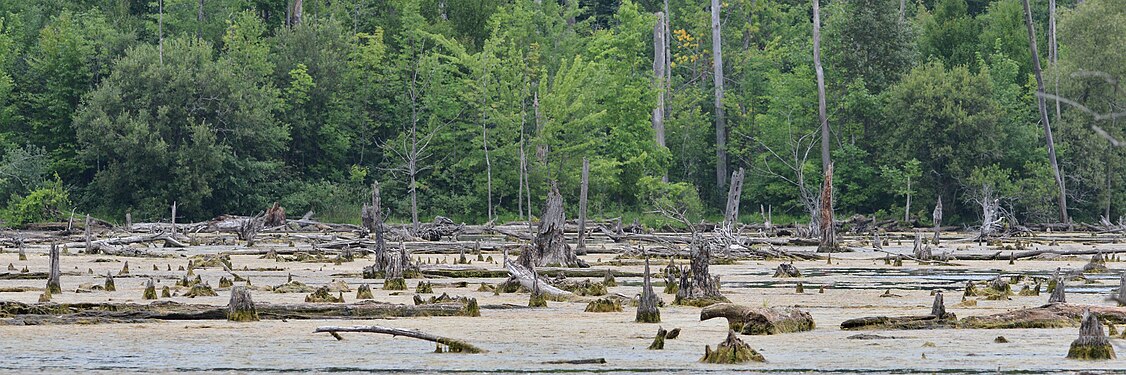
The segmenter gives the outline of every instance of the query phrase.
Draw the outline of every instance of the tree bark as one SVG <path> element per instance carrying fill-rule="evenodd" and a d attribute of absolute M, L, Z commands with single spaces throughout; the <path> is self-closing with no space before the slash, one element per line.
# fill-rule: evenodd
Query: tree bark
<path fill-rule="evenodd" d="M 653 35 L 654 39 L 654 57 L 653 62 L 654 86 L 657 93 L 657 102 L 652 114 L 652 125 L 655 135 L 655 140 L 658 146 L 665 147 L 665 139 L 664 115 L 665 107 L 665 71 L 666 52 L 664 49 L 666 44 L 665 37 L 665 14 L 662 12 L 656 12 L 657 21 L 654 27 Z M 667 172 L 663 178 L 667 183 Z"/>
<path fill-rule="evenodd" d="M 932 242 L 936 245 L 940 243 L 941 224 L 943 216 L 943 208 L 941 196 L 940 196 L 937 201 L 936 205 L 932 213 L 932 219 L 934 226 L 934 237 Z"/>
<path fill-rule="evenodd" d="M 583 163 L 581 175 L 581 185 L 580 192 L 578 233 L 577 250 L 577 255 L 586 255 L 586 250 L 585 242 L 587 235 L 587 214 L 589 175 L 589 160 L 583 157 Z"/>
<path fill-rule="evenodd" d="M 694 235 L 691 245 L 690 262 L 690 268 L 682 269 L 680 283 L 674 303 L 676 304 L 702 307 L 717 303 L 725 303 L 731 301 L 722 295 L 719 289 L 719 278 L 711 276 L 709 271 L 710 251 L 705 241 Z"/>
<path fill-rule="evenodd" d="M 820 243 L 818 248 L 818 252 L 831 252 L 835 251 L 837 247 L 835 235 L 835 229 L 833 219 L 833 211 L 832 186 L 833 166 L 830 162 L 825 170 L 820 205 Z"/>
<path fill-rule="evenodd" d="M 738 223 L 739 207 L 743 184 L 744 180 L 745 170 L 742 168 L 732 173 L 726 205 L 725 218 L 723 225 L 727 231 L 731 232 L 735 231 Z"/>
<path fill-rule="evenodd" d="M 725 186 L 727 175 L 726 126 L 725 112 L 723 104 L 724 96 L 724 82 L 722 54 L 722 42 L 720 18 L 721 0 L 711 0 L 711 18 L 713 65 L 714 99 L 716 142 L 716 153 L 717 157 L 716 166 L 717 190 L 721 191 Z"/>
<path fill-rule="evenodd" d="M 654 293 L 651 282 L 650 266 L 648 257 L 646 257 L 643 279 L 642 293 L 640 294 L 638 307 L 635 318 L 635 322 L 646 323 L 660 323 L 660 313 L 658 305 L 660 301 L 659 297 Z"/>
<path fill-rule="evenodd" d="M 810 314 L 793 308 L 782 309 L 763 307 L 752 307 L 727 303 L 722 303 L 705 307 L 701 310 L 700 321 L 716 318 L 726 318 L 730 329 L 749 335 L 771 335 L 776 334 L 809 331 L 813 329 L 815 324 Z"/>
<path fill-rule="evenodd" d="M 820 0 L 813 0 L 813 51 L 818 93 L 818 110 L 821 133 L 821 154 L 823 171 L 830 169 L 830 131 L 827 119 L 826 98 L 824 76 L 823 68 L 821 63 L 820 42 L 821 38 L 820 31 Z"/>
<path fill-rule="evenodd" d="M 482 138 L 487 176 L 487 206 L 488 221 L 492 221 L 494 218 L 493 194 L 492 175 L 491 162 L 489 153 L 487 123 L 487 103 L 488 93 L 487 89 L 488 75 L 488 62 L 486 53 L 482 53 L 483 64 L 482 87 L 482 111 L 481 116 Z"/>
<path fill-rule="evenodd" d="M 544 209 L 541 214 L 541 221 L 531 248 L 520 255 L 520 264 L 530 267 L 554 265 L 565 267 L 589 267 L 586 263 L 577 257 L 573 249 L 566 243 L 563 232 L 566 221 L 562 197 L 554 181 L 550 186 Z"/>
<path fill-rule="evenodd" d="M 1057 159 L 1052 132 L 1047 112 L 1046 103 L 1043 95 L 1045 91 L 1041 70 L 1041 66 L 1036 43 L 1035 33 L 1031 11 L 1028 0 L 1022 0 L 1025 13 L 1025 21 L 1029 39 L 1029 44 L 1032 60 L 1032 67 L 1037 83 L 1038 96 L 1037 100 L 1038 108 L 1045 135 L 1050 162 L 1058 188 L 1058 205 L 1060 222 L 1069 223 L 1067 208 L 1066 195 L 1066 187 Z"/>
<path fill-rule="evenodd" d="M 484 350 L 463 341 L 430 334 L 414 330 L 375 326 L 357 326 L 349 327 L 324 326 L 316 328 L 315 333 L 329 332 L 335 336 L 337 332 L 346 332 L 377 333 L 414 338 L 433 342 L 447 346 L 448 352 L 465 353 L 482 353 Z"/>
<path fill-rule="evenodd" d="M 60 281 L 60 252 L 56 244 L 52 244 L 49 251 L 49 273 L 46 288 L 48 294 L 57 294 L 62 293 Z"/>

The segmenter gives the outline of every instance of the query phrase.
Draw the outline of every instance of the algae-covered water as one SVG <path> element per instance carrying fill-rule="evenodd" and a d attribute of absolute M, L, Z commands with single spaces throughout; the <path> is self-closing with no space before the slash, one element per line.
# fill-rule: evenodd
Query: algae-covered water
<path fill-rule="evenodd" d="M 845 319 L 878 315 L 917 315 L 929 313 L 933 289 L 946 291 L 947 310 L 963 317 L 1042 305 L 1049 296 L 1013 296 L 1010 301 L 977 301 L 976 306 L 958 305 L 966 280 L 985 281 L 999 274 L 1046 277 L 1058 267 L 1066 271 L 1082 267 L 1087 257 L 1018 261 L 967 261 L 955 266 L 920 265 L 906 260 L 903 268 L 884 265 L 883 254 L 860 252 L 834 255 L 832 265 L 822 261 L 793 262 L 805 276 L 799 279 L 771 279 L 777 261 L 744 261 L 711 267 L 721 277 L 723 293 L 735 303 L 756 306 L 797 307 L 810 312 L 817 326 L 812 332 L 740 337 L 766 357 L 767 363 L 716 365 L 698 363 L 706 345 L 716 346 L 728 332 L 723 319 L 699 321 L 700 308 L 672 306 L 661 308 L 662 324 L 634 324 L 634 307 L 619 313 L 584 313 L 585 301 L 551 303 L 543 309 L 516 308 L 527 303 L 528 294 L 500 294 L 476 291 L 480 282 L 497 283 L 502 279 L 436 279 L 435 292 L 476 297 L 484 307 L 480 317 L 433 317 L 378 320 L 301 320 L 234 323 L 223 321 L 157 321 L 135 324 L 18 326 L 0 325 L 0 372 L 7 373 L 351 372 L 480 373 L 541 372 L 702 373 L 706 372 L 979 373 L 1016 372 L 1029 373 L 1126 372 L 1126 360 L 1087 362 L 1064 359 L 1071 341 L 1077 337 L 1078 328 L 993 330 L 843 331 L 838 328 Z M 229 250 L 229 247 L 196 247 L 188 251 L 167 250 L 170 258 L 127 258 L 98 255 L 71 255 L 62 257 L 64 294 L 54 296 L 54 302 L 145 302 L 140 300 L 146 276 L 156 277 L 159 285 L 171 285 L 185 273 L 177 270 L 189 254 Z M 365 282 L 372 284 L 376 300 L 410 304 L 416 280 L 407 280 L 409 290 L 396 295 L 380 289 L 382 280 L 360 280 L 359 271 L 371 261 L 363 259 L 338 265 L 327 263 L 278 262 L 253 256 L 234 256 L 231 263 L 256 286 L 281 285 L 289 275 L 313 287 L 342 279 L 354 290 L 345 299 L 355 301 L 354 288 Z M 376 325 L 413 329 L 464 340 L 489 351 L 481 354 L 433 353 L 434 345 L 428 341 L 374 334 L 345 333 L 343 342 L 312 331 L 322 325 Z M 1117 278 L 1126 263 L 1109 262 L 1112 273 L 1087 276 L 1092 283 L 1069 287 L 1068 302 L 1108 305 L 1103 296 L 1117 287 Z M 0 254 L 0 264 L 42 272 L 48 268 L 44 248 L 32 247 L 27 261 L 19 261 L 11 250 Z M 107 271 L 116 274 L 127 259 L 132 273 L 116 278 L 117 292 L 74 293 L 82 283 L 102 284 Z M 683 330 L 679 338 L 667 341 L 663 351 L 646 350 L 659 326 Z M 610 267 L 611 254 L 585 256 L 594 267 L 640 272 L 641 265 L 634 261 Z M 254 301 L 301 302 L 305 294 L 283 294 L 254 290 Z M 620 277 L 610 292 L 630 296 L 639 293 L 640 278 Z M 180 302 L 225 305 L 229 292 L 220 289 L 218 297 L 171 298 Z M 36 302 L 40 291 L 0 292 L 0 300 Z M 42 287 L 43 280 L 0 280 L 0 288 Z M 226 273 L 218 268 L 194 271 L 214 287 Z M 604 358 L 605 364 L 548 364 L 544 362 Z M 414 255 L 424 259 L 453 261 L 457 255 Z M 1120 356 L 1126 355 L 1125 340 L 1113 340 Z M 881 339 L 849 339 L 859 333 L 879 335 Z M 500 265 L 475 262 L 471 266 L 500 270 Z M 797 280 L 806 286 L 803 295 L 793 291 Z M 448 281 L 468 281 L 468 287 L 452 287 Z M 1010 343 L 994 343 L 996 336 L 1004 336 Z M 655 260 L 656 269 L 668 262 Z"/>

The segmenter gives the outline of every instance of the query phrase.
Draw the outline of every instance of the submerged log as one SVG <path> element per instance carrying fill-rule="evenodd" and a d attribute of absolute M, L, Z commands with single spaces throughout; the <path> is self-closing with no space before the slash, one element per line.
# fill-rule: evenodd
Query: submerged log
<path fill-rule="evenodd" d="M 447 346 L 445 351 L 441 347 L 435 352 L 465 353 L 482 353 L 486 351 L 473 345 L 460 340 L 434 335 L 415 330 L 376 326 L 353 326 L 349 327 L 327 326 L 317 327 L 314 333 L 321 333 L 325 332 L 334 334 L 334 338 L 340 332 L 373 333 L 388 334 L 394 336 L 400 336 L 414 338 L 434 342 L 438 344 Z"/>
<path fill-rule="evenodd" d="M 750 362 L 765 362 L 765 358 L 761 354 L 754 350 L 748 345 L 738 338 L 734 330 L 729 330 L 726 340 L 717 345 L 716 350 L 713 352 L 709 346 L 705 346 L 705 355 L 700 361 L 705 363 L 726 364 L 736 364 Z"/>
<path fill-rule="evenodd" d="M 1097 316 L 1088 310 L 1085 310 L 1080 328 L 1079 337 L 1071 343 L 1067 358 L 1071 359 L 1092 360 L 1097 360 L 1116 359 L 1116 355 L 1108 337 L 1104 333 L 1102 325 Z"/>
<path fill-rule="evenodd" d="M 889 330 L 893 329 L 901 330 L 958 328 L 958 320 L 955 314 L 946 312 L 942 293 L 937 292 L 930 315 L 894 317 L 879 316 L 850 319 L 841 323 L 841 330 Z"/>
<path fill-rule="evenodd" d="M 751 307 L 727 303 L 721 303 L 705 307 L 701 312 L 700 321 L 721 317 L 726 318 L 730 329 L 749 335 L 769 335 L 796 332 L 809 331 L 816 327 L 810 313 L 791 308 L 784 309 L 760 307 Z"/>
<path fill-rule="evenodd" d="M 1099 316 L 1102 321 L 1113 324 L 1121 324 L 1126 323 L 1126 308 L 1088 305 L 1079 305 L 1063 303 L 1053 303 L 1043 306 L 1016 310 L 984 316 L 973 316 L 964 318 L 959 321 L 959 328 L 986 329 L 1046 328 L 1054 328 L 1073 327 L 1079 325 L 1085 311 L 1089 310 Z"/>

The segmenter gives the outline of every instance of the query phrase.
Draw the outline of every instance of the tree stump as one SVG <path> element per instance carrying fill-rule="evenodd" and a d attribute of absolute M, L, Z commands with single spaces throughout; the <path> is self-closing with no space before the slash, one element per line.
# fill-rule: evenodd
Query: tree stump
<path fill-rule="evenodd" d="M 765 362 L 765 358 L 761 354 L 754 350 L 748 345 L 738 338 L 734 330 L 729 330 L 727 338 L 717 346 L 716 350 L 712 351 L 709 345 L 705 347 L 705 354 L 701 361 L 705 363 L 724 364 L 736 364 L 750 362 Z"/>
<path fill-rule="evenodd" d="M 682 270 L 679 287 L 674 304 L 700 307 L 704 307 L 712 304 L 730 302 L 727 298 L 722 295 L 719 290 L 719 278 L 711 276 L 709 272 L 710 252 L 707 245 L 697 237 L 692 240 L 691 261 L 690 270 Z"/>
<path fill-rule="evenodd" d="M 660 312 L 658 306 L 660 301 L 654 292 L 651 283 L 650 267 L 648 258 L 646 258 L 643 279 L 643 287 L 642 292 L 639 298 L 639 302 L 636 314 L 635 321 L 641 323 L 660 323 Z"/>
<path fill-rule="evenodd" d="M 109 292 L 116 291 L 115 283 L 113 278 L 111 274 L 107 270 L 107 273 L 104 285 L 104 289 Z"/>
<path fill-rule="evenodd" d="M 773 276 L 775 278 L 794 278 L 801 277 L 801 274 L 796 267 L 791 264 L 782 263 L 784 264 L 779 264 Z"/>
<path fill-rule="evenodd" d="M 528 268 L 535 266 L 581 267 L 590 267 L 586 262 L 578 258 L 576 254 L 565 241 L 564 233 L 565 219 L 563 200 L 556 183 L 552 181 L 544 208 L 541 214 L 541 221 L 533 242 L 533 246 L 521 253 L 518 262 Z"/>
<path fill-rule="evenodd" d="M 400 253 L 389 253 L 388 262 L 385 274 L 384 290 L 406 290 L 406 284 L 403 274 L 403 270 Z"/>
<path fill-rule="evenodd" d="M 663 350 L 666 337 L 668 333 L 666 330 L 661 327 L 660 326 L 652 344 L 647 348 L 650 350 Z"/>
<path fill-rule="evenodd" d="M 149 278 L 143 293 L 143 300 L 153 300 L 157 299 L 157 295 L 154 282 L 152 278 Z"/>
<path fill-rule="evenodd" d="M 1071 343 L 1067 358 L 1073 359 L 1090 360 L 1097 360 L 1116 359 L 1116 355 L 1108 337 L 1104 334 L 1102 323 L 1098 320 L 1097 316 L 1088 310 L 1084 312 L 1081 324 L 1079 337 Z"/>
<path fill-rule="evenodd" d="M 819 211 L 820 209 L 820 240 L 817 252 L 833 252 L 838 249 L 838 245 L 836 241 L 836 236 L 833 215 L 832 179 L 833 175 L 833 163 L 829 162 L 824 170 L 823 183 L 820 200 Z"/>
<path fill-rule="evenodd" d="M 231 289 L 231 295 L 228 307 L 228 321 L 244 322 L 251 321 L 258 321 L 259 319 L 256 309 L 251 297 L 249 289 L 243 286 L 236 286 Z"/>
<path fill-rule="evenodd" d="M 357 288 L 357 293 L 356 300 L 369 299 L 374 299 L 373 294 L 371 289 L 368 284 L 363 284 Z"/>
<path fill-rule="evenodd" d="M 276 227 L 285 225 L 286 221 L 286 215 L 285 210 L 278 202 L 274 202 L 272 206 L 268 208 L 265 212 L 264 225 L 267 227 Z"/>
<path fill-rule="evenodd" d="M 49 294 L 61 294 L 62 291 L 60 281 L 60 258 L 59 260 L 60 253 L 58 247 L 54 244 L 52 244 L 49 251 L 49 274 L 46 286 L 46 289 Z"/>
<path fill-rule="evenodd" d="M 598 313 L 605 312 L 623 312 L 622 304 L 619 300 L 611 298 L 601 298 L 594 301 L 589 302 L 584 312 L 594 312 Z"/>
<path fill-rule="evenodd" d="M 751 307 L 729 303 L 721 303 L 705 307 L 701 311 L 700 320 L 703 321 L 719 317 L 726 318 L 730 329 L 748 335 L 765 335 L 809 331 L 815 328 L 814 321 L 809 313 L 797 309 L 787 308 L 783 309 L 762 307 Z"/>
<path fill-rule="evenodd" d="M 1065 282 L 1063 278 L 1061 278 L 1057 281 L 1056 285 L 1051 294 L 1048 301 L 1049 304 L 1062 303 L 1066 303 L 1065 290 Z"/>
<path fill-rule="evenodd" d="M 1102 254 L 1094 254 L 1091 258 L 1088 264 L 1084 265 L 1082 272 L 1085 273 L 1105 273 L 1109 271 L 1106 265 L 1106 261 Z"/>
<path fill-rule="evenodd" d="M 1111 298 L 1113 300 L 1117 302 L 1119 307 L 1126 306 L 1126 272 L 1123 273 L 1120 279 L 1120 284 L 1118 288 L 1117 295 Z"/>

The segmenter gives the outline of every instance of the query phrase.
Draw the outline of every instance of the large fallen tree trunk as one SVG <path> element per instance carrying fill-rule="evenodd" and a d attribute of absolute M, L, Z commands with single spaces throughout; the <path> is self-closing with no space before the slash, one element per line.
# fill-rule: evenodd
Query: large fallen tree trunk
<path fill-rule="evenodd" d="M 984 316 L 974 316 L 963 318 L 959 323 L 960 328 L 988 329 L 1049 328 L 1075 327 L 1079 325 L 1085 311 L 1089 310 L 1098 315 L 1099 319 L 1109 324 L 1121 324 L 1126 323 L 1126 308 L 1105 306 L 1054 303 L 1038 307 L 1022 309 Z"/>
<path fill-rule="evenodd" d="M 751 307 L 728 303 L 720 303 L 703 308 L 700 317 L 701 321 L 722 317 L 727 319 L 730 329 L 749 335 L 767 335 L 796 332 L 809 331 L 814 329 L 815 324 L 810 314 L 806 312 L 791 308 L 784 309 L 761 307 Z"/>
<path fill-rule="evenodd" d="M 565 300 L 574 298 L 575 294 L 558 288 L 551 285 L 548 281 L 541 278 L 537 284 L 536 279 L 536 275 L 529 269 L 506 258 L 504 260 L 505 266 L 509 273 L 510 277 L 510 281 L 516 281 L 523 287 L 529 291 L 538 288 L 539 292 L 547 297 L 558 300 L 560 299 Z"/>
<path fill-rule="evenodd" d="M 123 246 L 138 243 L 150 243 L 160 241 L 164 243 L 165 247 L 187 247 L 187 245 L 176 239 L 173 235 L 164 233 L 157 233 L 155 234 L 114 238 L 95 241 L 90 242 L 91 249 L 87 252 L 110 251 L 119 250 L 111 246 Z M 87 248 L 87 243 L 83 241 L 68 243 L 64 246 L 68 248 Z"/>
<path fill-rule="evenodd" d="M 30 304 L 15 302 L 0 302 L 0 319 L 0 325 L 80 324 L 89 323 L 115 323 L 151 320 L 228 320 L 228 306 L 188 304 L 166 301 L 159 301 L 147 305 L 127 303 L 85 303 L 63 304 L 50 303 Z M 451 316 L 472 316 L 471 305 L 474 301 L 465 303 L 450 303 L 419 305 L 408 305 L 366 301 L 349 304 L 284 304 L 254 303 L 260 320 L 298 319 L 378 319 L 398 317 Z"/>
<path fill-rule="evenodd" d="M 327 326 L 317 327 L 314 333 L 320 333 L 327 332 L 332 334 L 339 339 L 341 338 L 336 333 L 343 332 L 373 333 L 388 334 L 394 336 L 401 336 L 419 339 L 433 342 L 447 346 L 446 352 L 463 353 L 481 353 L 486 351 L 473 345 L 460 340 L 434 335 L 415 330 L 376 326 L 353 326 L 349 327 Z"/>

